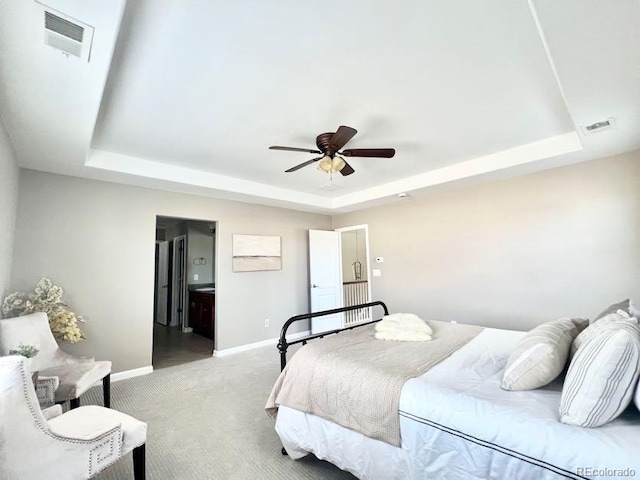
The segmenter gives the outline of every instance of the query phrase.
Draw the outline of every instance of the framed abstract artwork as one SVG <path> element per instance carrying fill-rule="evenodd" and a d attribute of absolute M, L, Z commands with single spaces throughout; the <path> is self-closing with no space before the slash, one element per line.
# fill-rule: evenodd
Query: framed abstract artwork
<path fill-rule="evenodd" d="M 281 236 L 254 235 L 234 234 L 232 247 L 233 263 L 233 272 L 240 272 L 263 271 L 282 270 L 281 245 Z"/>

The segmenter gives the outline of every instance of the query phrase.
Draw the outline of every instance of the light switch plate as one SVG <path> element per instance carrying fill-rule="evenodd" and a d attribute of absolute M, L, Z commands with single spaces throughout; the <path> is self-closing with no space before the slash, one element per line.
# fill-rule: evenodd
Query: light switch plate
<path fill-rule="evenodd" d="M 373 269 L 372 272 L 373 276 L 376 277 L 380 277 L 381 275 L 381 270 L 379 269 Z"/>
<path fill-rule="evenodd" d="M 193 276 L 193 280 L 195 281 L 199 280 L 199 274 L 194 274 Z"/>

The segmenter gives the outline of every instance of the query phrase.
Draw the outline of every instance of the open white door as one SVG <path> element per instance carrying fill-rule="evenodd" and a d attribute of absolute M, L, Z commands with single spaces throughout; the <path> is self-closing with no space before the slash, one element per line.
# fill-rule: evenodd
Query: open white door
<path fill-rule="evenodd" d="M 309 240 L 310 292 L 311 312 L 333 309 L 342 307 L 342 279 L 340 249 L 340 233 L 333 231 L 309 230 Z M 335 314 L 311 319 L 311 330 L 313 334 L 343 327 L 343 314 Z"/>
<path fill-rule="evenodd" d="M 158 248 L 156 289 L 156 321 L 163 325 L 167 325 L 168 321 L 167 315 L 168 297 L 168 241 L 162 241 L 157 244 Z"/>

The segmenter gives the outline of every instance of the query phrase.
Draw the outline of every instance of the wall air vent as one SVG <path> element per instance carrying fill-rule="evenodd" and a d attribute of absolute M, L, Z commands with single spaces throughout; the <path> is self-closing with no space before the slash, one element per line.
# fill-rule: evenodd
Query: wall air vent
<path fill-rule="evenodd" d="M 613 127 L 615 125 L 615 121 L 613 117 L 593 123 L 589 125 L 585 125 L 583 128 L 585 133 L 593 133 L 598 132 L 605 129 Z"/>
<path fill-rule="evenodd" d="M 58 50 L 67 56 L 74 56 L 89 61 L 94 29 L 93 27 L 82 23 L 70 17 L 49 8 L 45 6 L 44 15 L 44 36 L 45 44 Z"/>

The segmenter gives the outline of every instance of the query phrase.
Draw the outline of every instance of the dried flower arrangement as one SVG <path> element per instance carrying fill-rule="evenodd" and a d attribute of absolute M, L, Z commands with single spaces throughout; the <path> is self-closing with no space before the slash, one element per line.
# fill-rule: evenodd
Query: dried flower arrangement
<path fill-rule="evenodd" d="M 84 319 L 72 311 L 69 306 L 62 302 L 63 291 L 61 287 L 54 285 L 49 278 L 41 278 L 34 289 L 33 293 L 15 292 L 5 297 L 2 306 L 2 313 L 6 316 L 14 317 L 21 316 L 36 312 L 43 312 L 47 314 L 51 330 L 56 339 L 75 344 L 86 337 L 79 327 L 78 322 L 84 323 Z"/>

